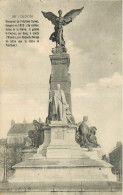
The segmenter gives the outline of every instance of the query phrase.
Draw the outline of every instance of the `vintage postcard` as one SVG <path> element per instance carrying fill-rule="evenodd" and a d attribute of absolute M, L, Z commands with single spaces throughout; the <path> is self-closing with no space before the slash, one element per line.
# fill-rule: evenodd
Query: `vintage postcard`
<path fill-rule="evenodd" d="M 1 20 L 0 25 L 0 88 L 0 173 L 0 193 L 11 195 L 13 194 L 57 195 L 75 195 L 115 194 L 120 195 L 122 191 L 122 98 L 122 2 L 119 0 L 84 0 L 10 0 L 0 0 L 0 16 Z"/>

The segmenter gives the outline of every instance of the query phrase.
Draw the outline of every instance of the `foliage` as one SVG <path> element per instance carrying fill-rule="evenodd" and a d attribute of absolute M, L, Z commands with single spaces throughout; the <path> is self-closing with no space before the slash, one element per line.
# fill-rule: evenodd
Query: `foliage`
<path fill-rule="evenodd" d="M 116 148 L 109 154 L 109 158 L 110 162 L 114 167 L 113 166 L 112 171 L 113 173 L 121 176 L 122 174 L 122 143 L 118 142 L 116 145 Z"/>
<path fill-rule="evenodd" d="M 109 163 L 109 159 L 106 155 L 105 153 L 103 156 L 102 154 L 102 160 L 103 160 Z"/>
<path fill-rule="evenodd" d="M 22 153 L 23 145 L 17 144 L 10 144 L 12 145 L 8 145 L 0 148 L 0 166 L 4 169 L 5 167 L 5 163 L 7 167 L 6 166 L 8 176 L 10 176 L 12 174 L 13 170 L 12 166 L 22 161 Z"/>
<path fill-rule="evenodd" d="M 11 169 L 13 165 L 14 165 L 22 161 L 22 147 L 18 147 L 14 146 L 15 147 L 11 147 L 7 149 L 7 155 L 8 163 L 8 167 Z"/>

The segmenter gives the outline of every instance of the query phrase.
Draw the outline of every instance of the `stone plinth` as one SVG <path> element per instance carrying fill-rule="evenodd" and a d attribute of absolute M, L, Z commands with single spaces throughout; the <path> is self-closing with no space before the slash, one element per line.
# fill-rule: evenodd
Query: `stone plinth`
<path fill-rule="evenodd" d="M 52 54 L 54 55 L 50 55 L 51 65 L 52 68 L 51 69 L 50 82 L 49 80 L 50 85 L 50 89 L 53 90 L 57 90 L 57 84 L 60 84 L 62 90 L 64 91 L 67 103 L 69 104 L 70 111 L 72 110 L 71 105 L 71 77 L 69 71 L 70 59 L 69 54 Z"/>
<path fill-rule="evenodd" d="M 41 145 L 40 146 L 37 150 L 37 154 L 36 154 L 32 157 L 35 158 L 42 156 L 45 157 L 47 152 L 47 148 L 49 145 L 51 141 L 51 132 L 49 127 L 45 128 L 44 129 L 44 143 Z"/>
<path fill-rule="evenodd" d="M 75 137 L 76 125 L 72 125 L 64 124 L 63 122 L 59 121 L 55 122 L 54 120 L 49 126 L 50 126 L 51 130 L 51 141 L 49 147 L 47 149 L 47 158 L 71 158 L 72 156 L 74 157 L 73 153 L 75 152 L 75 149 L 81 150 L 80 149 L 79 145 L 75 142 Z"/>

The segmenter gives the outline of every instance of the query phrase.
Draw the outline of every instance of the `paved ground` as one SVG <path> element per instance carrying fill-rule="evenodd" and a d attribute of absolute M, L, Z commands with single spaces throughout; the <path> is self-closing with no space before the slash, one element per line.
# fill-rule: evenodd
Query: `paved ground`
<path fill-rule="evenodd" d="M 0 183 L 0 192 L 33 192 L 31 191 L 36 192 L 36 191 L 39 192 L 71 192 L 121 192 L 122 188 L 122 184 L 118 182 L 46 182 L 47 183 L 43 182 L 39 183 Z"/>

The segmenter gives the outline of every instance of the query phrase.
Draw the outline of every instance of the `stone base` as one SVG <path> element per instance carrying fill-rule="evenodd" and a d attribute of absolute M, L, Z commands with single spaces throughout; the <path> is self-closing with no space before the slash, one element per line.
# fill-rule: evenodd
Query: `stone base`
<path fill-rule="evenodd" d="M 57 46 L 56 48 L 52 48 L 52 53 L 55 54 L 63 54 L 67 52 L 67 49 L 65 47 Z"/>
<path fill-rule="evenodd" d="M 45 158 L 39 159 L 31 159 L 24 162 L 18 164 L 13 167 L 17 170 L 13 177 L 8 181 L 11 182 L 24 182 L 22 181 L 29 182 L 53 182 L 57 181 L 61 182 L 76 181 L 116 181 L 116 179 L 115 175 L 113 175 L 111 171 L 110 164 L 107 163 L 103 161 L 95 160 L 85 157 L 87 158 L 79 159 L 49 159 Z"/>
<path fill-rule="evenodd" d="M 63 126 L 68 126 L 67 121 L 68 120 L 64 121 L 51 121 L 50 126 L 58 126 L 56 127 Z"/>
<path fill-rule="evenodd" d="M 51 132 L 51 141 L 47 149 L 47 158 L 77 158 L 76 154 L 77 150 L 81 152 L 80 147 L 75 141 L 75 137 L 76 125 L 70 125 L 66 124 L 61 121 L 57 121 L 57 122 L 50 124 Z M 79 156 L 80 158 L 80 155 Z"/>
<path fill-rule="evenodd" d="M 22 157 L 22 161 L 29 159 L 31 157 L 37 153 L 37 149 L 35 148 L 36 149 L 31 148 L 33 149 L 26 149 L 22 151 L 22 155 L 23 153 Z"/>
<path fill-rule="evenodd" d="M 102 181 L 116 181 L 116 176 L 112 174 L 111 169 L 112 166 L 104 161 L 100 160 L 100 156 L 101 148 L 94 148 L 91 152 L 86 148 L 81 148 L 75 141 L 75 135 L 76 127 L 75 125 L 59 124 L 50 124 L 50 130 L 44 131 L 45 139 L 43 144 L 39 148 L 37 154 L 25 161 L 15 165 L 14 167 L 16 171 L 12 178 L 8 181 L 13 183 L 16 182 L 57 182 L 55 181 L 62 182 L 80 182 L 85 181 L 89 182 Z"/>
<path fill-rule="evenodd" d="M 45 157 L 46 157 L 47 149 L 47 148 L 49 145 L 51 141 L 51 133 L 50 129 L 46 129 L 45 131 L 44 129 L 44 142 L 37 150 L 37 154 L 33 155 L 35 156 L 37 155 L 40 156 L 38 155 Z"/>

